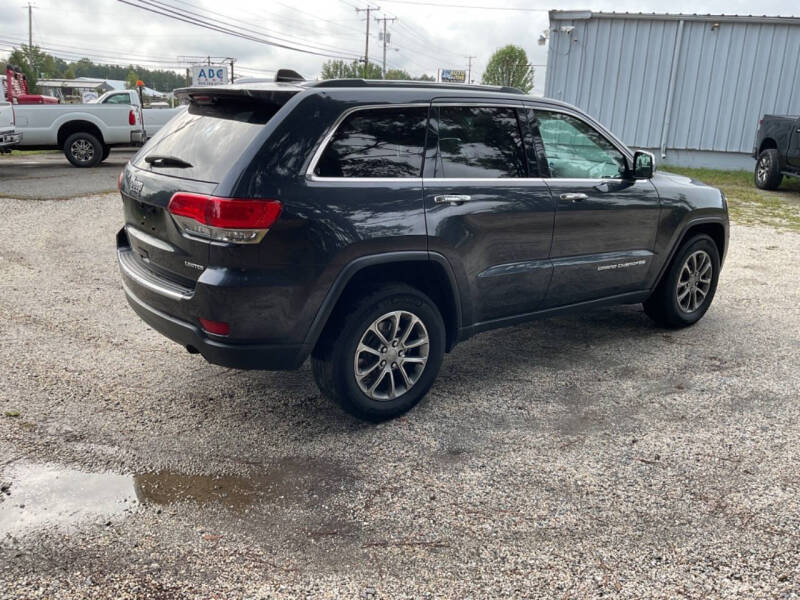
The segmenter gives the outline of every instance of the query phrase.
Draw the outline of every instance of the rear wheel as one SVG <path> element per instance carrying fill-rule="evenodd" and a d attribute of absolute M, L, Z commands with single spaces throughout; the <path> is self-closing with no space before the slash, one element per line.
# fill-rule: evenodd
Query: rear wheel
<path fill-rule="evenodd" d="M 645 312 L 660 325 L 671 328 L 679 328 L 691 325 L 700 320 L 709 308 L 716 291 L 720 268 L 720 260 L 717 246 L 709 236 L 702 234 L 693 237 L 686 241 L 678 251 L 663 278 L 649 299 L 644 302 Z"/>
<path fill-rule="evenodd" d="M 63 149 L 65 155 L 69 162 L 75 166 L 80 168 L 93 167 L 100 163 L 103 158 L 103 147 L 99 140 L 92 134 L 85 132 L 80 132 L 70 135 L 66 140 Z"/>
<path fill-rule="evenodd" d="M 781 184 L 783 177 L 780 171 L 779 155 L 777 149 L 768 149 L 761 152 L 757 160 L 754 176 L 755 184 L 758 188 L 768 190 L 774 190 Z"/>
<path fill-rule="evenodd" d="M 101 160 L 101 162 L 106 160 L 110 154 L 112 148 L 108 145 L 103 145 L 103 150 Z"/>
<path fill-rule="evenodd" d="M 367 291 L 353 302 L 346 313 L 333 315 L 334 326 L 327 330 L 312 356 L 312 369 L 319 388 L 328 397 L 340 404 L 347 412 L 365 420 L 380 421 L 396 417 L 412 408 L 423 398 L 435 380 L 443 358 L 445 342 L 445 326 L 438 308 L 424 293 L 404 284 L 387 284 Z"/>

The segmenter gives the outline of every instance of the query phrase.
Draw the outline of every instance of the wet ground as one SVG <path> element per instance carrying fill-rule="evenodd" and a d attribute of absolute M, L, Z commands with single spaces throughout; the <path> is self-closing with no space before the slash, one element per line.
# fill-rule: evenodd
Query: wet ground
<path fill-rule="evenodd" d="M 125 304 L 114 259 L 114 235 L 121 222 L 119 199 L 112 194 L 61 201 L 1 201 L 0 213 L 0 598 L 510 598 L 794 598 L 800 589 L 800 285 L 800 234 L 735 225 L 728 259 L 713 308 L 695 328 L 674 332 L 657 329 L 636 306 L 610 308 L 488 333 L 461 345 L 447 357 L 429 397 L 405 418 L 377 426 L 356 422 L 328 403 L 314 387 L 308 366 L 291 373 L 240 372 L 211 366 L 148 329 Z"/>
<path fill-rule="evenodd" d="M 35 153 L 18 155 L 0 155 L 0 198 L 47 199 L 64 199 L 84 195 L 116 191 L 117 185 L 117 177 L 124 166 L 137 150 L 126 148 L 114 148 L 108 158 L 97 167 L 86 169 L 78 169 L 70 164 L 62 152 Z"/>

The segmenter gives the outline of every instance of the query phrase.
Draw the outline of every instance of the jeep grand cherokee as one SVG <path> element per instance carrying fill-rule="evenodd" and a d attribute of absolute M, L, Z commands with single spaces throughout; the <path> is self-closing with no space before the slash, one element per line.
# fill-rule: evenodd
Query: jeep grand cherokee
<path fill-rule="evenodd" d="M 571 106 L 504 88 L 358 80 L 334 80 L 321 82 L 275 82 L 180 90 L 189 109 L 172 120 L 129 162 L 120 177 L 125 223 L 117 238 L 119 264 L 128 301 L 141 318 L 158 331 L 215 364 L 248 369 L 296 369 L 310 356 L 314 376 L 322 392 L 362 419 L 379 420 L 397 416 L 415 405 L 432 386 L 446 351 L 476 333 L 541 317 L 610 304 L 643 303 L 645 312 L 665 327 L 684 327 L 699 321 L 711 305 L 729 238 L 726 200 L 720 191 L 684 177 L 654 171 L 652 154 L 631 151 L 595 120 Z"/>

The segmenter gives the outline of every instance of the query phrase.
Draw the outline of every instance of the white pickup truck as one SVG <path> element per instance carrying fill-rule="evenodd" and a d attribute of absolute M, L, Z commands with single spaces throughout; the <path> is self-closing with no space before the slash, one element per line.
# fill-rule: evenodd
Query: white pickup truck
<path fill-rule="evenodd" d="M 22 135 L 15 127 L 15 112 L 12 104 L 4 101 L 0 101 L 0 152 L 7 151 L 21 141 Z"/>
<path fill-rule="evenodd" d="M 94 167 L 107 158 L 113 146 L 141 145 L 145 140 L 140 106 L 116 104 L 18 104 L 14 106 L 17 128 L 24 134 L 18 147 L 26 149 L 61 149 L 67 158 L 75 167 Z"/>
<path fill-rule="evenodd" d="M 141 109 L 145 137 L 149 139 L 174 116 L 185 109 L 185 107 L 170 108 L 166 107 L 152 108 L 145 107 Z M 120 91 L 110 91 L 105 93 L 92 103 L 100 104 L 122 104 L 141 107 L 139 96 L 135 90 L 122 90 Z"/>

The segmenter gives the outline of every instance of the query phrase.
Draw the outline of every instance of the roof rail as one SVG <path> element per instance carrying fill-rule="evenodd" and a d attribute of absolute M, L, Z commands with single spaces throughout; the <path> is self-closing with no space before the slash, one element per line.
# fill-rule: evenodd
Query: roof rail
<path fill-rule="evenodd" d="M 443 83 L 415 80 L 370 80 L 358 78 L 352 79 L 334 79 L 311 82 L 307 84 L 310 87 L 332 88 L 345 87 L 416 87 L 427 88 L 460 89 L 476 91 L 487 90 L 524 95 L 526 93 L 517 88 L 506 86 L 496 86 L 469 84 Z"/>

